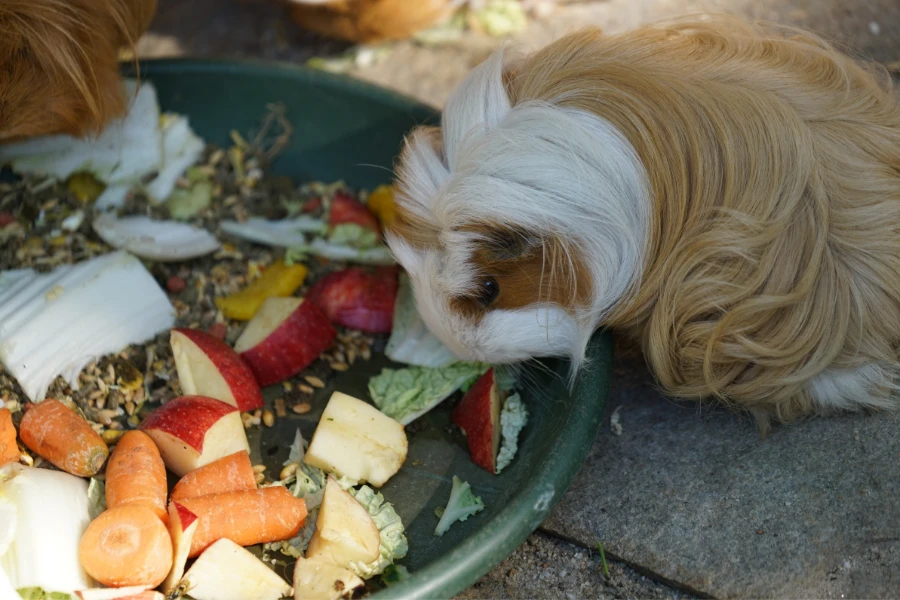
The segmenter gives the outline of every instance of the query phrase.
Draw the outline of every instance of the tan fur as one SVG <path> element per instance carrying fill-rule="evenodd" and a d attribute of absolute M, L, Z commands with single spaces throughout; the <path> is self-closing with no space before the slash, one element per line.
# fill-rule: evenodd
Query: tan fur
<path fill-rule="evenodd" d="M 900 103 L 885 70 L 855 62 L 811 34 L 791 31 L 784 35 L 725 18 L 707 22 L 675 23 L 608 37 L 590 29 L 565 38 L 519 63 L 509 82 L 512 103 L 539 99 L 590 111 L 612 122 L 632 142 L 649 173 L 654 211 L 648 256 L 638 292 L 617 306 L 606 324 L 639 340 L 653 370 L 667 393 L 695 399 L 712 396 L 755 413 L 763 426 L 770 417 L 786 422 L 814 411 L 804 385 L 827 368 L 850 368 L 877 362 L 896 374 L 900 333 Z"/>
<path fill-rule="evenodd" d="M 149 25 L 156 7 L 156 0 L 1 0 L 0 5 L 0 143 L 35 136 L 61 133 L 79 136 L 97 130 L 126 109 L 120 85 L 118 50 L 123 47 L 132 47 Z"/>
<path fill-rule="evenodd" d="M 452 6 L 449 0 L 335 0 L 324 4 L 311 4 L 296 3 L 292 5 L 292 16 L 296 23 L 305 29 L 333 38 L 356 43 L 373 43 L 406 38 L 437 23 L 452 13 Z"/>

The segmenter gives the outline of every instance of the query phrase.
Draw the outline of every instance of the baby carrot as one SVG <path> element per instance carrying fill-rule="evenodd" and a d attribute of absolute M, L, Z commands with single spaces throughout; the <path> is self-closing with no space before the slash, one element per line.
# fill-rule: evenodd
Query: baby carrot
<path fill-rule="evenodd" d="M 170 496 L 173 501 L 213 494 L 244 490 L 252 490 L 257 488 L 254 471 L 248 453 L 243 450 L 214 461 L 187 474 L 179 480 L 173 489 Z"/>
<path fill-rule="evenodd" d="M 20 424 L 19 434 L 24 445 L 58 468 L 71 474 L 84 477 L 92 477 L 98 473 L 109 455 L 108 447 L 102 439 L 84 419 L 60 402 L 53 399 L 46 399 L 27 408 Z"/>
<path fill-rule="evenodd" d="M 84 570 L 93 578 L 103 584 L 112 587 L 143 585 L 154 588 L 164 580 L 172 566 L 173 560 L 172 542 L 166 527 L 152 509 L 140 504 L 127 504 L 106 510 L 90 523 L 82 537 L 79 547 L 79 559 Z"/>
<path fill-rule="evenodd" d="M 242 546 L 286 540 L 293 537 L 299 532 L 307 513 L 305 502 L 295 497 L 284 487 L 276 486 L 257 489 L 222 493 L 181 500 L 180 504 L 198 516 L 198 526 L 192 539 L 189 557 L 195 557 L 217 540 L 226 538 Z"/>
<path fill-rule="evenodd" d="M 16 432 L 12 420 L 11 410 L 5 408 L 0 410 L 0 465 L 18 461 L 20 455 L 16 441 Z"/>
<path fill-rule="evenodd" d="M 168 489 L 165 466 L 155 442 L 143 431 L 134 430 L 128 432 L 121 438 L 111 454 L 106 471 L 106 503 L 108 508 L 134 503 L 144 505 L 150 508 L 165 522 L 167 518 L 166 498 Z"/>

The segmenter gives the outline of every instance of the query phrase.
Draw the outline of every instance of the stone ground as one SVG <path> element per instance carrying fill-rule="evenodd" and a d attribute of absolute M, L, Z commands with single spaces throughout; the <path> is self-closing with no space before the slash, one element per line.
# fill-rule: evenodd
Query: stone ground
<path fill-rule="evenodd" d="M 618 357 L 607 417 L 616 409 L 624 431 L 616 436 L 605 426 L 577 480 L 547 522 L 520 549 L 458 598 L 681 598 L 704 597 L 900 598 L 900 415 L 855 416 L 808 422 L 775 430 L 763 441 L 749 422 L 724 412 L 675 403 L 657 394 L 640 358 L 626 353 Z M 594 25 L 610 32 L 658 19 L 700 12 L 724 12 L 808 27 L 877 61 L 900 62 L 900 2 L 894 0 L 583 0 L 567 3 L 513 39 L 524 48 L 539 46 L 578 26 Z M 346 49 L 340 44 L 322 41 L 289 25 L 277 6 L 264 0 L 193 0 L 160 0 L 160 10 L 152 30 L 138 46 L 142 56 L 237 56 L 302 62 L 313 56 L 331 56 Z M 468 32 L 460 39 L 436 46 L 404 42 L 394 44 L 385 58 L 351 68 L 350 74 L 397 90 L 440 108 L 459 79 L 502 41 Z M 610 578 L 603 576 L 596 544 L 605 544 Z"/>

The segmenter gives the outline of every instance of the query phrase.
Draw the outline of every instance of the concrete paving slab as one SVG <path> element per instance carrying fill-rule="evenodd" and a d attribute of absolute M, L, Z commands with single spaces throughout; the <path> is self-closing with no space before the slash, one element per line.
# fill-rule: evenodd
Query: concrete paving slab
<path fill-rule="evenodd" d="M 619 358 L 608 411 L 618 411 L 622 432 L 602 431 L 579 477 L 543 529 L 589 546 L 601 540 L 610 554 L 702 594 L 717 597 L 746 597 L 897 598 L 900 590 L 900 415 L 852 416 L 814 420 L 777 428 L 762 440 L 751 421 L 723 410 L 700 410 L 696 405 L 676 403 L 655 392 L 641 360 L 635 356 Z"/>
<path fill-rule="evenodd" d="M 649 600 L 690 600 L 694 596 L 658 583 L 623 563 L 607 559 L 609 578 L 604 574 L 599 552 L 570 543 L 539 532 L 533 535 L 512 555 L 468 590 L 457 596 L 455 600 L 479 600 L 503 598 L 529 600 L 559 599 L 572 600 L 587 598 L 598 600 L 620 600 L 638 598 Z"/>

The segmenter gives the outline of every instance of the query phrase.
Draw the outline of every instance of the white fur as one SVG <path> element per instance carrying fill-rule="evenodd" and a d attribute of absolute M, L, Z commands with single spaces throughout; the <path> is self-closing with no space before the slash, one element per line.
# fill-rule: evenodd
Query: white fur
<path fill-rule="evenodd" d="M 512 108 L 502 80 L 503 51 L 473 70 L 449 99 L 440 125 L 444 145 L 423 131 L 414 132 L 407 141 L 406 157 L 400 168 L 398 201 L 404 208 L 434 225 L 440 232 L 440 248 L 418 251 L 390 234 L 387 239 L 399 263 L 408 271 L 419 310 L 432 331 L 459 356 L 498 364 L 543 355 L 567 356 L 580 365 L 589 338 L 607 312 L 638 284 L 649 232 L 650 206 L 648 177 L 633 147 L 613 125 L 595 115 L 550 103 L 524 102 Z M 474 234 L 459 231 L 458 226 L 471 223 L 498 223 L 521 227 L 535 233 L 553 235 L 578 247 L 594 275 L 593 304 L 577 315 L 569 315 L 557 307 L 535 306 L 515 311 L 490 311 L 478 327 L 452 312 L 448 303 L 453 296 L 473 291 L 479 277 L 471 263 Z"/>
<path fill-rule="evenodd" d="M 815 377 L 808 383 L 808 391 L 812 399 L 822 412 L 833 412 L 854 411 L 864 409 L 888 409 L 896 406 L 896 401 L 890 396 L 900 391 L 898 366 L 894 365 L 884 367 L 878 364 L 865 364 L 856 369 L 836 370 L 826 370 Z"/>

